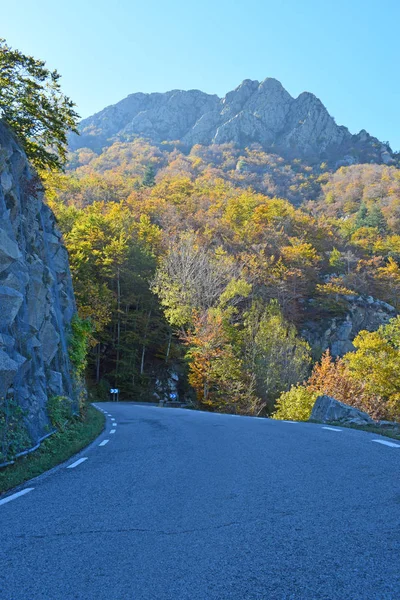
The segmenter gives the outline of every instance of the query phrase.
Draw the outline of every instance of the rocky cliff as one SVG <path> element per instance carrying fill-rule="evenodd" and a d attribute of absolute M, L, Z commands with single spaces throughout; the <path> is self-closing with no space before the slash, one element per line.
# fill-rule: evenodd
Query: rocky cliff
<path fill-rule="evenodd" d="M 246 80 L 223 98 L 196 90 L 185 91 L 175 90 L 169 92 L 148 94 L 136 93 L 82 121 L 80 125 L 81 136 L 71 135 L 70 147 L 74 150 L 83 146 L 98 151 L 117 140 L 128 140 L 137 137 L 145 137 L 155 142 L 178 140 L 185 146 L 231 143 L 243 147 L 252 143 L 259 143 L 267 150 L 285 156 L 334 161 L 349 164 L 356 162 L 392 162 L 391 149 L 363 130 L 358 135 L 352 135 L 346 127 L 338 126 L 320 100 L 306 91 L 294 99 L 276 79 L 268 78 L 261 82 Z"/>
<path fill-rule="evenodd" d="M 310 319 L 304 322 L 301 334 L 309 343 L 313 351 L 313 355 L 317 360 L 328 348 L 333 357 L 340 357 L 347 353 L 356 350 L 352 342 L 361 330 L 374 331 L 387 323 L 396 316 L 396 309 L 385 302 L 375 299 L 370 296 L 366 297 L 362 296 L 356 297 L 342 297 L 343 307 L 343 315 L 329 318 Z M 311 311 L 315 301 L 309 300 Z"/>
<path fill-rule="evenodd" d="M 1 453 L 5 454 L 4 446 L 7 433 L 8 405 L 21 407 L 25 415 L 25 422 L 32 444 L 36 442 L 50 430 L 46 406 L 49 397 L 53 395 L 66 395 L 73 398 L 74 394 L 67 350 L 67 334 L 72 317 L 75 311 L 75 305 L 67 252 L 63 244 L 52 213 L 43 202 L 43 193 L 37 176 L 30 166 L 25 155 L 6 127 L 0 121 L 0 396 L 1 410 L 0 421 Z"/>

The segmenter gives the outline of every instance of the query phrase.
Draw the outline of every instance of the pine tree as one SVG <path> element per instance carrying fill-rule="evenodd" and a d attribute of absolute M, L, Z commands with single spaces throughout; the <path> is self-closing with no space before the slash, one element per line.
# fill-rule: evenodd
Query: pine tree
<path fill-rule="evenodd" d="M 155 184 L 155 171 L 152 165 L 148 165 L 145 171 L 145 173 L 143 178 L 142 185 L 145 187 L 153 187 Z"/>
<path fill-rule="evenodd" d="M 380 234 L 385 234 L 387 231 L 387 223 L 382 211 L 378 204 L 374 204 L 369 213 L 366 221 L 369 227 L 373 227 L 378 229 Z"/>
<path fill-rule="evenodd" d="M 355 225 L 356 229 L 363 227 L 369 226 L 368 221 L 369 212 L 367 207 L 364 201 L 362 201 L 359 209 L 356 215 Z"/>

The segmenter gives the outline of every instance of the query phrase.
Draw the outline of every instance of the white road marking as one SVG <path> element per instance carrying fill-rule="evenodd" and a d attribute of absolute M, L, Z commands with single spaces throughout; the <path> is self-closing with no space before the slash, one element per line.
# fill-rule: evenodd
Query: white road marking
<path fill-rule="evenodd" d="M 290 421 L 286 420 L 282 420 L 282 422 L 293 424 L 298 424 L 298 422 Z"/>
<path fill-rule="evenodd" d="M 115 418 L 111 418 L 111 421 L 115 421 Z"/>
<path fill-rule="evenodd" d="M 105 439 L 107 440 L 103 440 L 99 445 L 100 446 L 105 446 L 109 441 L 109 439 Z"/>
<path fill-rule="evenodd" d="M 379 439 L 375 439 L 370 441 L 378 443 L 391 447 L 396 448 L 400 448 L 400 445 L 392 442 L 380 440 Z"/>
<path fill-rule="evenodd" d="M 88 460 L 88 457 L 84 457 L 84 458 L 79 459 L 67 467 L 68 468 L 74 468 L 76 467 L 85 461 Z"/>
<path fill-rule="evenodd" d="M 35 488 L 27 488 L 23 490 L 1 500 L 0 501 L 0 505 L 6 504 L 7 503 L 17 498 L 26 494 L 34 489 Z"/>
<path fill-rule="evenodd" d="M 110 430 L 110 434 L 114 434 L 116 430 L 115 429 L 111 429 L 113 430 Z"/>
<path fill-rule="evenodd" d="M 340 429 L 331 427 L 324 427 L 326 426 L 322 427 L 322 429 L 330 430 L 331 431 L 341 432 L 344 430 Z"/>

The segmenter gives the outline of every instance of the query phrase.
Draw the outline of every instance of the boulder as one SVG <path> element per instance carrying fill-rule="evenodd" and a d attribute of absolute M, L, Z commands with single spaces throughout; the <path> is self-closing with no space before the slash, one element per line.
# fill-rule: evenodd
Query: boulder
<path fill-rule="evenodd" d="M 310 420 L 312 420 L 324 423 L 337 422 L 345 424 L 366 425 L 375 423 L 371 417 L 366 413 L 355 408 L 338 401 L 330 396 L 322 395 L 317 398 L 311 413 Z"/>
<path fill-rule="evenodd" d="M 0 317 L 0 330 L 4 328 L 8 327 L 13 323 L 16 316 L 22 304 L 24 299 L 22 294 L 16 290 L 10 287 L 6 286 L 0 286 L 0 304 L 1 308 Z"/>
<path fill-rule="evenodd" d="M 19 366 L 17 362 L 13 360 L 0 348 L 0 398 L 4 398 L 18 371 Z"/>
<path fill-rule="evenodd" d="M 50 321 L 46 321 L 40 331 L 39 335 L 39 339 L 42 345 L 42 352 L 45 363 L 49 364 L 52 360 L 56 354 L 59 348 L 60 337 L 58 333 L 53 325 Z"/>
<path fill-rule="evenodd" d="M 52 395 L 57 396 L 61 396 L 63 393 L 63 386 L 62 375 L 60 372 L 56 371 L 50 370 L 48 382 L 48 387 L 51 394 Z"/>
<path fill-rule="evenodd" d="M 13 262 L 21 258 L 21 254 L 15 241 L 11 239 L 4 229 L 0 229 L 0 273 L 7 269 Z"/>

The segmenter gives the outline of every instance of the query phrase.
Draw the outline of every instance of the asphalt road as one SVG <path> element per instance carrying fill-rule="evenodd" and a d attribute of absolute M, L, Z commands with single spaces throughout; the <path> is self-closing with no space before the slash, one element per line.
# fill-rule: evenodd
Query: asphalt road
<path fill-rule="evenodd" d="M 358 431 L 325 429 L 320 425 L 291 423 L 146 406 L 107 403 L 98 405 L 109 412 L 106 431 L 94 444 L 60 468 L 25 485 L 22 491 L 33 489 L 5 503 L 0 501 L 0 600 L 290 600 L 400 600 L 400 442 L 395 448 L 371 441 L 380 437 Z M 81 458 L 87 458 L 72 468 L 66 468 Z"/>

